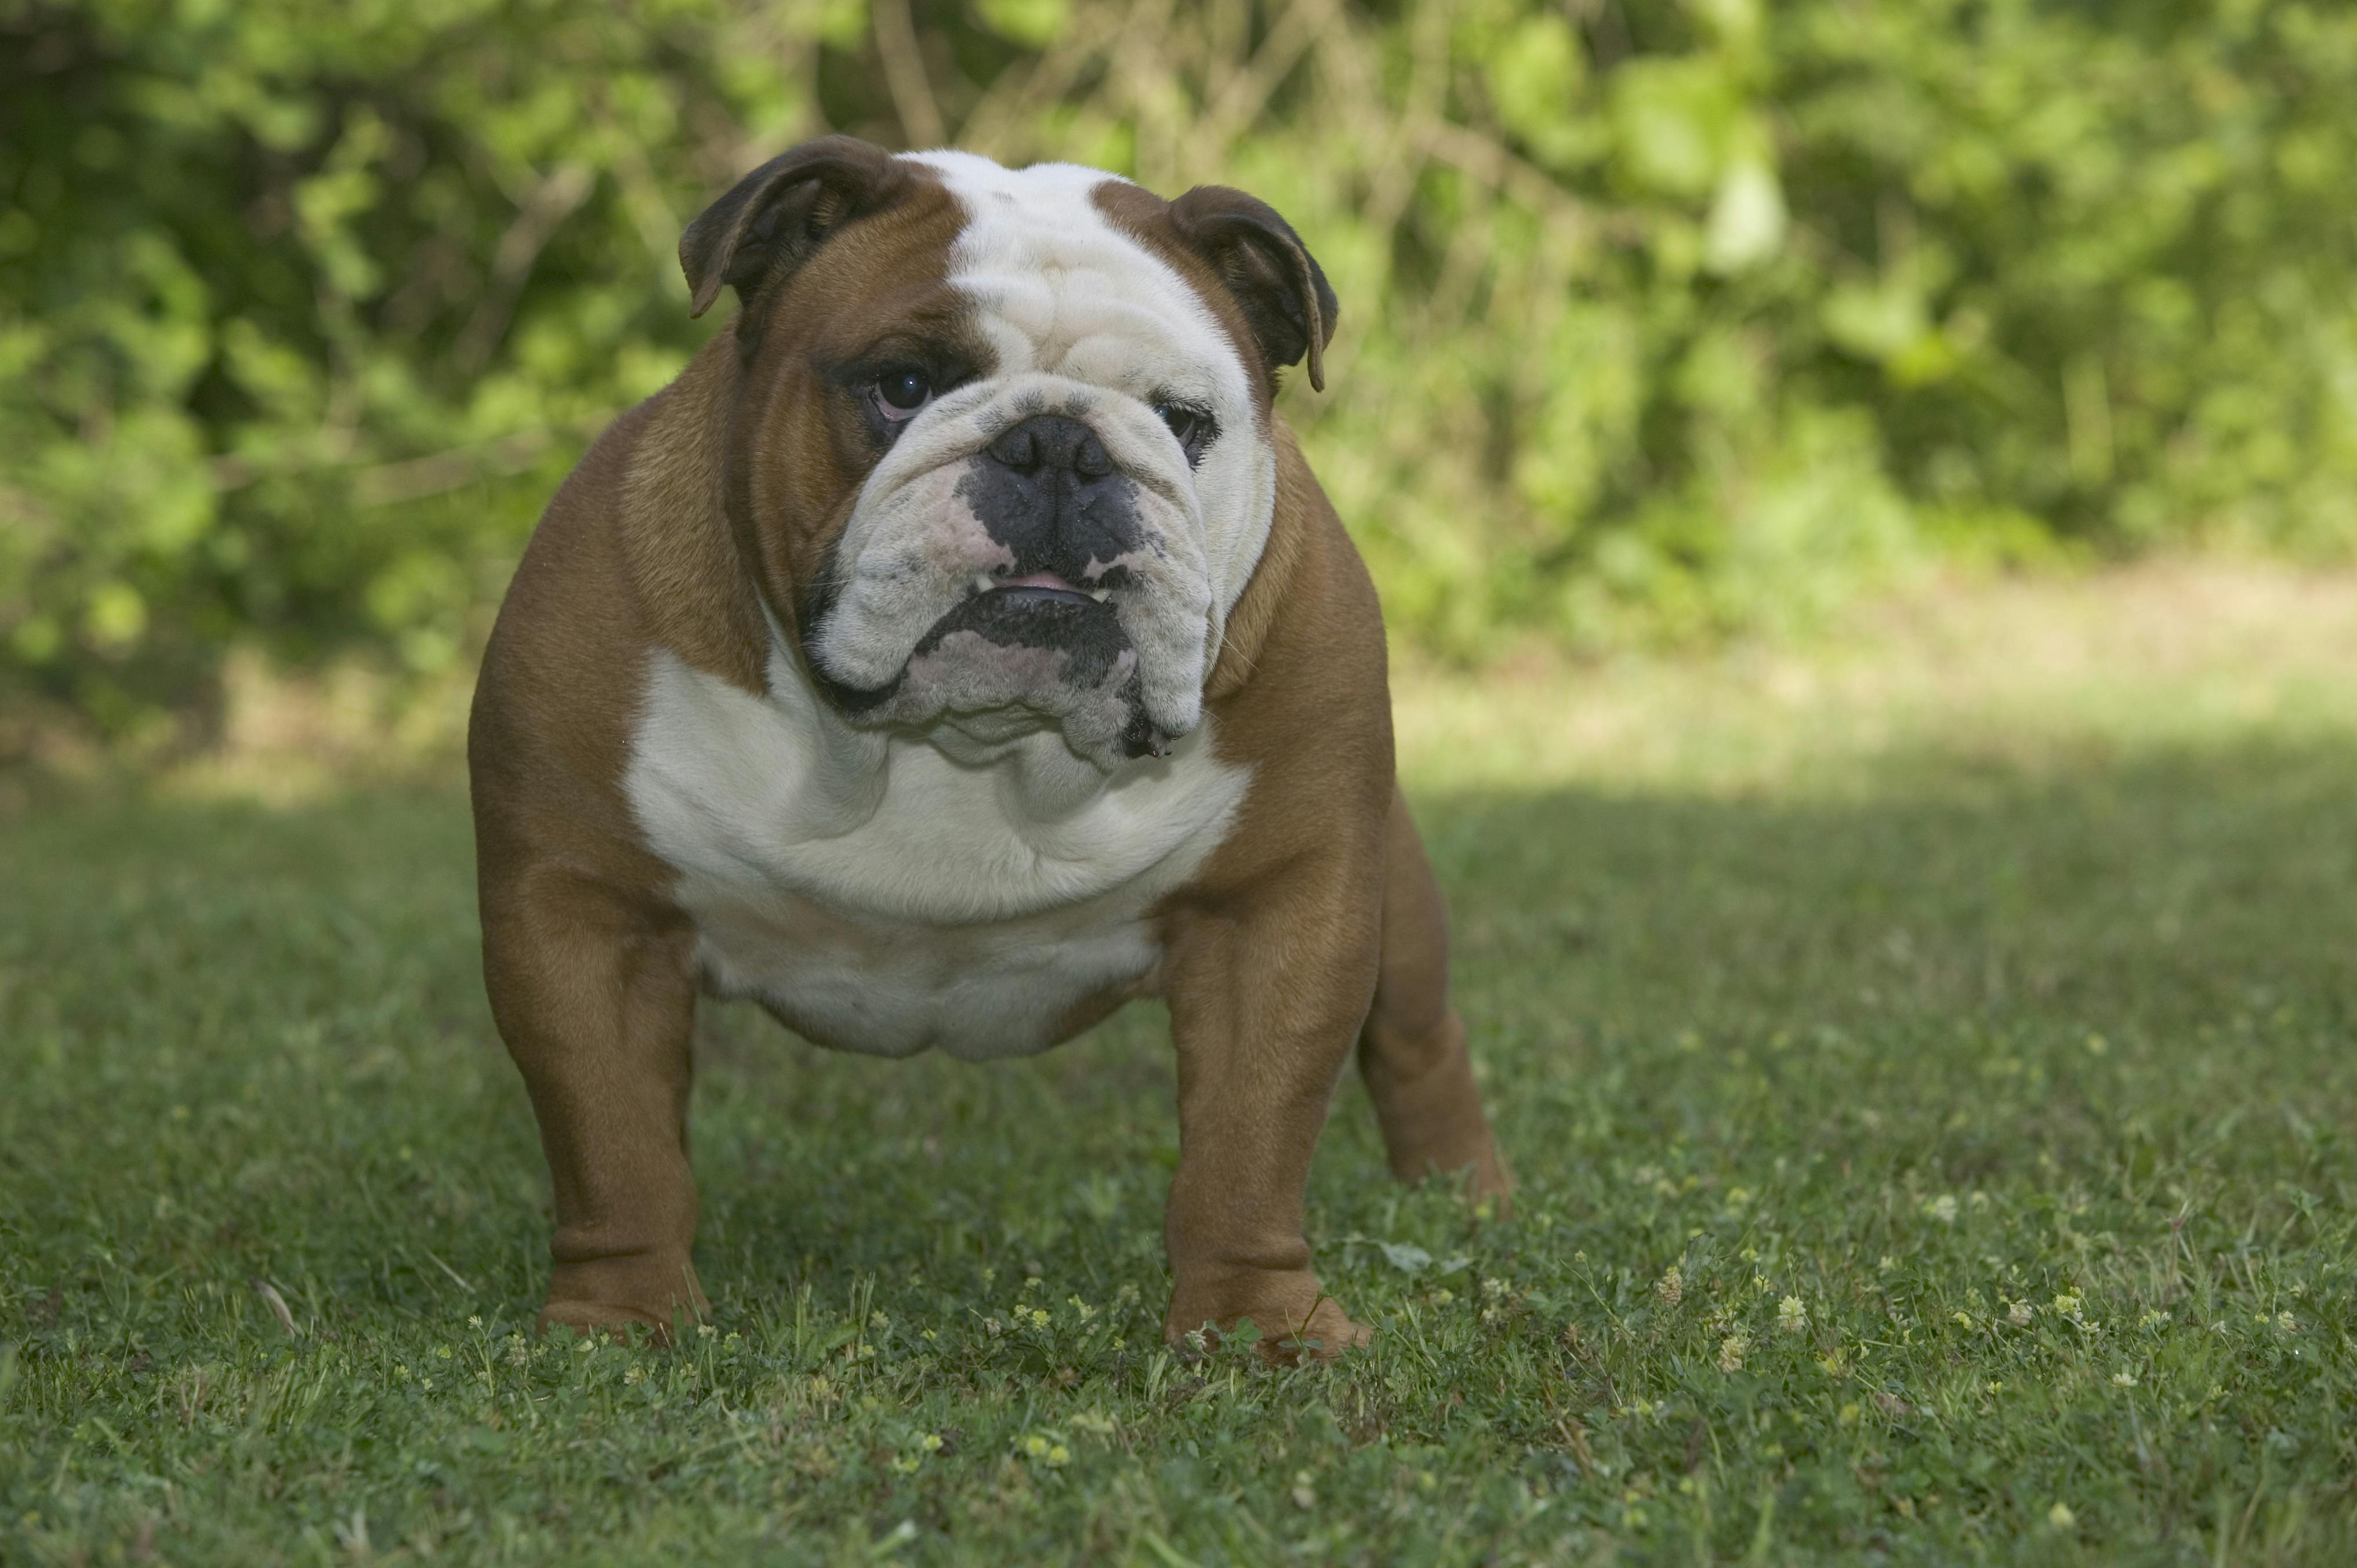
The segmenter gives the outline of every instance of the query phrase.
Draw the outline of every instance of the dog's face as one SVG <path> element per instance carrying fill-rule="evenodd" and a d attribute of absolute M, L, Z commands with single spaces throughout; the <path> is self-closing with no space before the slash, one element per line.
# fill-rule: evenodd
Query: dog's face
<path fill-rule="evenodd" d="M 1207 187 L 1170 203 L 1101 172 L 1060 165 L 1013 171 L 966 154 L 897 157 L 839 137 L 800 149 L 753 175 L 692 226 L 681 250 L 700 309 L 728 281 L 746 301 L 738 330 L 746 373 L 731 432 L 732 520 L 779 617 L 793 629 L 814 682 L 854 723 L 922 727 L 943 724 L 986 741 L 1054 723 L 1072 750 L 1103 765 L 1162 751 L 1195 726 L 1225 618 L 1256 564 L 1271 522 L 1276 478 L 1270 409 L 1276 368 L 1308 356 L 1314 380 L 1336 310 L 1320 272 L 1281 218 L 1243 194 Z"/>

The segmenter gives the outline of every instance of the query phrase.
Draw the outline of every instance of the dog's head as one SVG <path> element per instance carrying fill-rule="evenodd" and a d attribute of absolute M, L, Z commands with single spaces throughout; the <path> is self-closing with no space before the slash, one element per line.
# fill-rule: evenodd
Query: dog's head
<path fill-rule="evenodd" d="M 728 285 L 738 290 L 741 375 L 728 437 L 729 509 L 738 544 L 819 689 L 855 724 L 923 727 L 946 723 L 980 740 L 1058 724 L 1072 750 L 1104 766 L 1161 751 L 1200 723 L 1202 693 L 1225 621 L 1258 560 L 1274 515 L 1276 463 L 1271 408 L 1280 369 L 1306 359 L 1317 385 L 1338 306 L 1318 266 L 1282 217 L 1243 192 L 1205 186 L 1168 202 L 1112 175 L 1061 164 L 1011 170 L 970 154 L 894 155 L 834 136 L 791 151 L 748 176 L 690 225 L 680 250 L 698 314 Z"/>

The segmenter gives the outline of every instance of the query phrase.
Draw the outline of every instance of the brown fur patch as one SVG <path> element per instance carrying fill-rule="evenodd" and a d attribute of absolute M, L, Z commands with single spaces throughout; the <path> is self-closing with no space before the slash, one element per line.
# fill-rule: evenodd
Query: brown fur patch
<path fill-rule="evenodd" d="M 744 366 L 728 430 L 726 510 L 741 555 L 791 635 L 798 634 L 802 598 L 823 582 L 866 475 L 881 454 L 864 429 L 852 390 L 830 376 L 891 342 L 952 344 L 975 376 L 995 369 L 988 350 L 971 328 L 971 306 L 947 281 L 950 252 L 966 220 L 955 199 L 926 171 L 897 207 L 850 226 L 758 305 L 767 317 L 765 329 Z"/>
<path fill-rule="evenodd" d="M 1270 435 L 1273 411 L 1271 377 L 1263 370 L 1261 355 L 1243 312 L 1209 261 L 1179 237 L 1168 216 L 1168 201 L 1134 184 L 1109 178 L 1091 190 L 1092 202 L 1110 223 L 1168 265 L 1203 299 L 1241 364 L 1248 370 L 1259 432 L 1265 438 Z"/>

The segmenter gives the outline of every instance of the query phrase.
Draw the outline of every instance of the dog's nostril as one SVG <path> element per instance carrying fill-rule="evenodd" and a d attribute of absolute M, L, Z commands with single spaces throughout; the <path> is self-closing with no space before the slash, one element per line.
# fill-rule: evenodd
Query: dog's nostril
<path fill-rule="evenodd" d="M 1009 467 L 1027 474 L 1038 468 L 1040 459 L 1038 444 L 1031 428 L 1027 423 L 1005 433 L 991 444 L 989 451 L 994 459 Z"/>

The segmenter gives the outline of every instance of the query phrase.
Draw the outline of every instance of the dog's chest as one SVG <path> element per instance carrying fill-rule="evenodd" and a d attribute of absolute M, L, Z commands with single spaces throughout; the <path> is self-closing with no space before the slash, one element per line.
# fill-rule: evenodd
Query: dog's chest
<path fill-rule="evenodd" d="M 925 742 L 844 732 L 791 682 L 759 698 L 659 653 L 651 669 L 625 789 L 651 849 L 679 874 L 674 894 L 699 929 L 698 957 L 715 991 L 758 999 L 813 1041 L 844 1049 L 901 1057 L 936 1047 L 969 1059 L 1023 1054 L 1052 1046 L 1092 1003 L 1136 985 L 1160 957 L 1150 911 L 1191 875 L 1228 832 L 1246 788 L 1247 771 L 1212 757 L 1207 732 L 1198 732 L 1169 761 L 1137 769 L 1092 790 L 1072 789 L 1071 769 L 959 765 Z"/>

